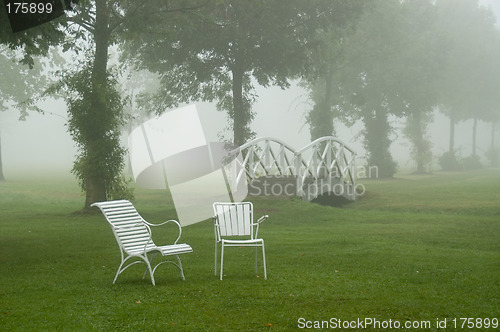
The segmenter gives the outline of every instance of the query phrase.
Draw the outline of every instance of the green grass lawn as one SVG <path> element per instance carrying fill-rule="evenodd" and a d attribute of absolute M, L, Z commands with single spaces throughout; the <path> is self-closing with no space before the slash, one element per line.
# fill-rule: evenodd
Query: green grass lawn
<path fill-rule="evenodd" d="M 176 268 L 170 265 L 160 267 L 155 274 L 157 286 L 153 287 L 148 279 L 142 280 L 143 266 L 133 266 L 111 284 L 120 260 L 118 248 L 110 228 L 101 214 L 89 215 L 74 214 L 84 203 L 75 181 L 54 179 L 16 180 L 0 183 L 0 330 L 131 330 L 135 331 L 174 330 L 197 331 L 295 330 L 327 321 L 330 328 L 343 321 L 372 319 L 381 326 L 366 325 L 364 330 L 392 330 L 387 326 L 409 322 L 437 331 L 436 320 L 446 321 L 447 330 L 466 331 L 471 329 L 462 318 L 484 319 L 474 322 L 472 330 L 482 322 L 484 330 L 499 330 L 494 328 L 484 329 L 487 319 L 500 319 L 500 169 L 460 173 L 437 173 L 427 176 L 400 176 L 395 179 L 381 181 L 365 180 L 366 194 L 358 201 L 340 208 L 304 202 L 296 198 L 253 197 L 256 216 L 269 213 L 270 217 L 262 226 L 260 234 L 265 240 L 268 265 L 268 280 L 256 276 L 253 269 L 253 248 L 228 248 L 225 259 L 225 276 L 223 282 L 214 276 L 213 228 L 210 220 L 183 228 L 182 240 L 193 247 L 194 253 L 182 256 L 186 279 L 182 281 Z M 148 220 L 156 223 L 175 217 L 175 209 L 167 192 L 136 189 L 136 208 Z"/>

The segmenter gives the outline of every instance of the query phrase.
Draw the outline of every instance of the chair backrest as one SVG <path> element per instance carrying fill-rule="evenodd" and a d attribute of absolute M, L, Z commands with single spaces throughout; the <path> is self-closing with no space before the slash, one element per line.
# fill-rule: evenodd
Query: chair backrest
<path fill-rule="evenodd" d="M 111 226 L 117 241 L 121 249 L 128 253 L 139 250 L 144 250 L 145 246 L 151 241 L 151 231 L 130 201 L 124 200 L 117 200 L 115 201 L 110 201 L 93 203 L 92 206 L 96 206 L 100 209 Z"/>
<path fill-rule="evenodd" d="M 253 240 L 254 233 L 252 228 L 253 224 L 253 206 L 251 202 L 227 203 L 217 202 L 213 203 L 214 215 L 216 226 L 216 232 L 217 240 L 220 240 L 220 237 L 229 236 L 250 236 Z"/>

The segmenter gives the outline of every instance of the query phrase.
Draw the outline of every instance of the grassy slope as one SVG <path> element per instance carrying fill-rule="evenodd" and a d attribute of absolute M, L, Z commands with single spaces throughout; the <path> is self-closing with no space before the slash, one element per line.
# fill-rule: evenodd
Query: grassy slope
<path fill-rule="evenodd" d="M 71 214 L 81 206 L 83 200 L 74 182 L 41 180 L 0 183 L 0 330 L 87 329 L 161 330 L 172 328 L 179 330 L 252 330 L 269 329 L 296 330 L 300 316 L 308 320 L 328 320 L 333 317 L 344 320 L 369 317 L 381 320 L 418 320 L 435 322 L 437 318 L 482 317 L 499 317 L 500 251 L 500 170 L 484 170 L 470 173 L 440 174 L 424 177 L 409 176 L 387 181 L 364 181 L 368 193 L 357 202 L 343 208 L 322 206 L 288 198 L 253 198 L 257 215 L 270 214 L 260 234 L 266 239 L 269 279 L 256 278 L 253 272 L 253 249 L 229 248 L 225 262 L 225 280 L 219 281 L 213 274 L 213 230 L 209 220 L 183 229 L 183 241 L 190 243 L 196 251 L 183 257 L 186 281 L 182 282 L 175 268 L 163 265 L 156 273 L 157 287 L 152 287 L 149 281 L 140 279 L 143 267 L 133 267 L 120 276 L 115 286 L 111 283 L 119 261 L 119 254 L 111 231 L 101 215 L 82 216 Z M 146 219 L 156 223 L 170 218 L 176 214 L 171 201 L 164 192 L 137 190 L 136 206 Z"/>

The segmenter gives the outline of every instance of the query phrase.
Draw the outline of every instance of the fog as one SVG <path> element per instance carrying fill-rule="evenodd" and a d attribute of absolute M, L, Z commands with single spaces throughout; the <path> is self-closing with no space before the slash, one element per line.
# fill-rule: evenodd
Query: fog
<path fill-rule="evenodd" d="M 44 115 L 33 113 L 24 121 L 20 121 L 18 112 L 13 110 L 0 114 L 1 120 L 2 152 L 5 177 L 13 176 L 17 177 L 26 174 L 69 175 L 75 155 L 77 151 L 65 125 L 66 108 L 62 101 L 50 101 L 43 104 L 43 108 L 49 112 Z M 258 137 L 269 136 L 283 140 L 298 149 L 310 142 L 309 128 L 305 124 L 305 115 L 310 106 L 305 91 L 294 84 L 288 91 L 273 87 L 258 90 L 259 97 L 254 106 L 256 113 L 252 126 Z M 205 103 L 197 103 L 207 139 L 215 142 L 227 126 L 226 112 L 218 112 L 213 104 Z M 434 120 L 429 129 L 434 155 L 440 155 L 448 149 L 449 119 L 439 113 L 435 113 Z M 350 128 L 336 122 L 337 137 L 356 151 L 360 159 L 364 157 L 364 151 L 359 133 L 364 127 L 359 123 Z M 409 144 L 398 129 L 392 136 L 394 141 L 391 147 L 393 155 L 398 162 L 401 171 L 409 171 L 413 165 L 408 154 Z M 458 123 L 456 129 L 456 145 L 461 156 L 469 156 L 472 150 L 472 120 Z M 491 123 L 479 122 L 477 140 L 478 152 L 481 156 L 490 143 Z M 402 120 L 394 119 L 393 124 L 397 129 L 402 127 Z M 436 161 L 434 169 L 438 171 L 439 167 Z"/>
<path fill-rule="evenodd" d="M 23 121 L 18 121 L 19 113 L 14 108 L 0 114 L 0 130 L 2 149 L 3 170 L 6 178 L 20 178 L 35 174 L 71 176 L 70 172 L 77 150 L 66 128 L 66 107 L 62 101 L 48 100 L 41 105 L 47 114 L 32 113 Z M 256 114 L 251 126 L 258 137 L 267 136 L 278 138 L 299 149 L 310 142 L 309 128 L 305 123 L 305 116 L 311 105 L 304 90 L 293 83 L 289 89 L 283 90 L 277 87 L 257 88 L 258 97 L 253 107 Z M 227 126 L 226 112 L 217 112 L 213 103 L 197 103 L 208 140 L 215 141 Z M 394 118 L 391 124 L 397 129 L 392 137 L 391 151 L 399 166 L 399 170 L 403 172 L 411 170 L 413 166 L 408 151 L 410 146 L 399 129 L 403 126 L 403 120 Z M 433 144 L 432 149 L 435 158 L 448 150 L 449 120 L 437 111 L 429 128 L 429 135 Z M 349 128 L 336 122 L 337 137 L 356 151 L 360 160 L 364 157 L 365 152 L 362 146 L 362 138 L 359 134 L 363 128 L 360 122 Z M 472 120 L 458 123 L 456 127 L 456 146 L 459 150 L 459 155 L 463 157 L 470 155 L 472 150 Z M 491 123 L 478 122 L 477 148 L 481 159 L 485 164 L 484 150 L 490 147 L 491 133 Z M 491 6 L 495 13 L 498 25 L 500 14 L 500 0 L 482 0 L 481 4 Z M 438 170 L 439 166 L 436 160 L 432 169 Z"/>

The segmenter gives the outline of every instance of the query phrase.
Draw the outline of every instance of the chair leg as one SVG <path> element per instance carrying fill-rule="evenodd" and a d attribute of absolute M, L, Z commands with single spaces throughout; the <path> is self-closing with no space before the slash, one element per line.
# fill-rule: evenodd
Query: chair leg
<path fill-rule="evenodd" d="M 155 286 L 155 285 L 154 273 L 151 267 L 151 265 L 146 255 L 146 259 L 145 259 L 148 269 L 150 273 L 151 279 L 153 286 Z"/>
<path fill-rule="evenodd" d="M 217 244 L 217 240 L 215 243 L 215 261 L 214 274 L 216 277 L 217 273 L 217 257 L 218 253 L 216 252 L 218 251 Z"/>
<path fill-rule="evenodd" d="M 222 242 L 221 247 L 221 263 L 220 276 L 220 280 L 222 280 L 223 276 L 223 266 L 224 250 L 224 245 Z"/>
<path fill-rule="evenodd" d="M 126 261 L 122 261 L 121 264 L 120 264 L 114 279 L 113 282 L 114 285 L 118 277 L 121 272 L 121 269 L 123 265 L 125 262 Z"/>
<path fill-rule="evenodd" d="M 264 278 L 267 279 L 266 261 L 265 258 L 265 251 L 264 240 L 262 240 L 262 251 L 263 257 L 264 273 Z"/>
<path fill-rule="evenodd" d="M 149 267 L 147 267 L 143 275 L 143 279 L 145 279 L 146 275 L 151 267 L 152 265 L 153 260 L 157 254 L 156 252 L 152 253 L 151 254 L 149 260 Z M 147 254 L 146 257 L 147 258 L 148 258 Z M 154 270 L 153 273 L 154 275 Z"/>
<path fill-rule="evenodd" d="M 185 276 L 184 276 L 182 264 L 179 256 L 177 255 L 174 256 L 178 259 L 177 260 L 179 265 L 178 266 L 180 270 L 181 274 L 182 280 L 185 280 Z"/>
<path fill-rule="evenodd" d="M 149 272 L 153 286 L 155 286 L 154 272 L 151 266 L 150 261 L 154 258 L 154 254 L 153 256 L 150 260 L 147 255 L 147 253 L 144 257 L 140 256 L 140 258 L 144 261 L 147 266 L 146 270 L 143 276 L 143 280 L 145 277 L 145 275 L 147 274 L 148 270 Z M 137 264 L 139 262 L 138 260 Z"/>
<path fill-rule="evenodd" d="M 259 248 L 255 247 L 255 272 L 257 275 L 258 271 L 258 257 L 257 259 L 258 253 L 258 249 Z"/>

